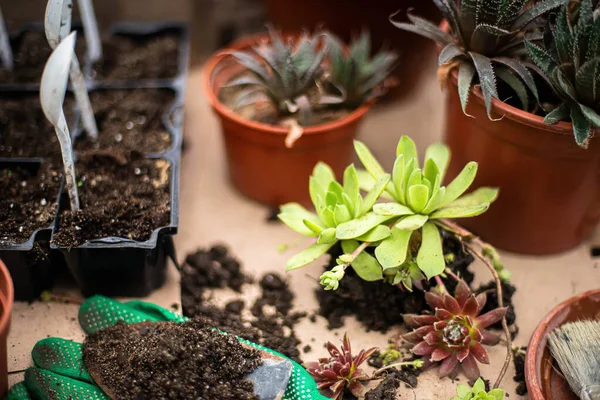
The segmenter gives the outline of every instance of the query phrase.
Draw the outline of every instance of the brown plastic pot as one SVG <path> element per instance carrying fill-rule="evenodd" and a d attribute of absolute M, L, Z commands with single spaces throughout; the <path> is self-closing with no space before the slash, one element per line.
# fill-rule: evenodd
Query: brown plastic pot
<path fill-rule="evenodd" d="M 566 381 L 558 371 L 547 345 L 547 337 L 549 333 L 563 324 L 580 320 L 600 318 L 600 289 L 596 289 L 581 294 L 565 301 L 552 310 L 540 323 L 534 332 L 529 344 L 525 362 L 525 377 L 529 395 L 532 400 L 579 400 L 577 396 L 571 391 Z"/>
<path fill-rule="evenodd" d="M 384 97 L 391 100 L 404 98 L 417 88 L 423 71 L 423 63 L 430 61 L 435 51 L 433 42 L 420 36 L 395 28 L 388 20 L 390 15 L 400 11 L 394 18 L 399 21 L 407 21 L 406 14 L 407 10 L 412 8 L 414 14 L 437 23 L 441 20 L 441 15 L 433 2 L 420 0 L 265 0 L 268 16 L 275 26 L 287 30 L 298 31 L 302 29 L 314 30 L 320 27 L 324 27 L 347 41 L 354 35 L 360 33 L 363 28 L 368 28 L 371 34 L 374 51 L 384 45 L 398 52 L 401 57 L 393 74 L 400 83 Z"/>
<path fill-rule="evenodd" d="M 11 316 L 13 305 L 14 294 L 12 281 L 7 268 L 4 263 L 0 260 L 0 398 L 3 398 L 7 392 L 8 388 L 8 376 L 7 353 L 7 343 L 8 333 L 10 328 Z"/>
<path fill-rule="evenodd" d="M 472 117 L 465 116 L 462 111 L 457 89 L 457 72 L 453 71 L 448 86 L 445 140 L 453 153 L 447 176 L 454 178 L 469 161 L 478 161 L 479 167 L 473 188 L 485 186 L 500 187 L 499 199 L 481 216 L 460 221 L 462 225 L 497 247 L 506 250 L 524 254 L 544 255 L 562 252 L 576 246 L 594 230 L 600 219 L 600 140 L 592 139 L 587 150 L 580 148 L 575 142 L 571 124 L 566 122 L 550 125 L 544 123 L 543 118 L 523 111 L 499 101 L 493 100 L 492 118 L 503 118 L 497 122 L 488 119 L 482 94 L 478 87 L 472 90 L 467 111 Z"/>
<path fill-rule="evenodd" d="M 209 102 L 221 121 L 228 162 L 229 175 L 234 186 L 244 195 L 270 206 L 277 206 L 289 202 L 309 203 L 308 184 L 309 177 L 315 165 L 320 161 L 329 164 L 339 179 L 343 175 L 343 171 L 353 160 L 353 140 L 363 116 L 370 107 L 365 104 L 345 117 L 336 121 L 312 127 L 305 128 L 302 136 L 292 148 L 287 148 L 284 142 L 288 129 L 244 119 L 219 101 L 218 94 L 220 87 L 234 76 L 242 71 L 242 67 L 227 56 L 217 53 L 210 58 L 204 69 L 203 86 Z M 231 49 L 243 50 L 262 40 L 266 40 L 266 35 L 258 35 L 232 44 Z"/>

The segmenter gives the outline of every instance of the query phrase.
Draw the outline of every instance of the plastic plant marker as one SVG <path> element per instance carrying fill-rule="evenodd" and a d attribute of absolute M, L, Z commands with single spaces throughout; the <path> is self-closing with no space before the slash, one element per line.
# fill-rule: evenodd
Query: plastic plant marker
<path fill-rule="evenodd" d="M 98 26 L 93 6 L 92 0 L 78 0 L 79 11 L 81 16 L 85 34 L 85 38 L 89 57 L 92 62 L 96 62 L 102 58 L 102 48 Z"/>
<path fill-rule="evenodd" d="M 63 39 L 70 34 L 71 28 L 72 0 L 49 0 L 46 8 L 45 19 L 45 32 L 48 42 L 53 49 L 56 49 Z M 72 55 L 70 69 L 70 78 L 74 91 L 77 104 L 81 112 L 84 127 L 88 135 L 93 139 L 97 138 L 98 131 L 85 82 L 79 63 L 75 54 Z"/>
<path fill-rule="evenodd" d="M 4 20 L 1 9 L 0 10 L 0 58 L 4 67 L 8 70 L 12 72 L 14 66 L 13 63 L 13 57 L 12 50 L 10 44 L 9 37 Z"/>
<path fill-rule="evenodd" d="M 74 48 L 76 37 L 76 31 L 66 37 L 56 48 L 52 53 L 47 62 L 43 71 L 40 89 L 40 98 L 42 108 L 46 117 L 54 126 L 60 144 L 66 179 L 66 186 L 70 201 L 71 208 L 72 212 L 80 209 L 77 189 L 72 146 L 69 130 L 63 110 L 63 105 L 71 62 L 74 55 Z"/>

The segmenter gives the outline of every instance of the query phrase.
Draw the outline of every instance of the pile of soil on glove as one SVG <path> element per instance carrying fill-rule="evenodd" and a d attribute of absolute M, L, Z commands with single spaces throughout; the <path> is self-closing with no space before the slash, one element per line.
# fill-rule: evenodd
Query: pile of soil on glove
<path fill-rule="evenodd" d="M 214 330 L 203 319 L 195 319 L 184 323 L 171 322 L 126 324 L 122 321 L 113 326 L 101 330 L 87 337 L 83 346 L 83 360 L 86 367 L 98 385 L 113 398 L 128 400 L 155 399 L 167 398 L 172 399 L 241 400 L 258 398 L 254 393 L 253 383 L 244 377 L 256 369 L 262 362 L 259 351 L 242 346 L 236 338 L 230 335 L 224 335 Z"/>
<path fill-rule="evenodd" d="M 343 317 L 354 315 L 367 331 L 377 331 L 385 333 L 392 327 L 403 324 L 401 314 L 410 313 L 420 314 L 425 310 L 430 310 L 424 299 L 424 292 L 416 289 L 411 292 L 381 281 L 373 282 L 364 281 L 356 274 L 352 268 L 348 268 L 344 277 L 340 282 L 339 288 L 334 291 L 325 291 L 320 287 L 316 289 L 316 294 L 319 304 L 319 314 L 328 319 L 328 329 L 335 329 L 344 326 Z M 473 282 L 474 276 L 468 267 L 473 261 L 473 256 L 465 252 L 460 242 L 454 237 L 441 231 L 443 238 L 443 244 L 444 254 L 454 253 L 454 261 L 447 266 L 469 284 Z M 336 260 L 342 253 L 341 246 L 337 245 L 330 250 L 330 260 L 324 270 L 329 270 L 336 265 Z M 454 278 L 443 279 L 447 288 L 452 294 L 457 284 Z"/>
<path fill-rule="evenodd" d="M 287 283 L 280 275 L 272 273 L 263 275 L 256 283 L 260 288 L 261 294 L 252 305 L 248 305 L 242 300 L 234 300 L 221 307 L 211 303 L 205 296 L 207 289 L 223 288 L 227 287 L 237 292 L 241 292 L 243 284 L 252 284 L 254 280 L 245 274 L 239 261 L 232 257 L 225 246 L 218 245 L 207 250 L 201 249 L 187 256 L 182 267 L 181 292 L 183 314 L 188 317 L 200 316 L 205 318 L 215 327 L 258 344 L 265 346 L 301 363 L 299 346 L 300 342 L 295 331 L 295 325 L 308 314 L 304 312 L 292 312 L 294 297 Z M 250 311 L 250 317 L 246 311 Z"/>

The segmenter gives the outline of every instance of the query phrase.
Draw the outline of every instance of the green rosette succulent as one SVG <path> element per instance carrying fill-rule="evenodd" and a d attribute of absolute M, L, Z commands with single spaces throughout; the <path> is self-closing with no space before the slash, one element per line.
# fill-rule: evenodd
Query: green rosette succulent
<path fill-rule="evenodd" d="M 504 400 L 505 396 L 504 390 L 500 389 L 493 389 L 489 391 L 489 392 L 485 390 L 485 385 L 482 379 L 480 377 L 474 384 L 472 388 L 465 384 L 457 384 L 457 396 L 455 396 L 450 400 Z"/>

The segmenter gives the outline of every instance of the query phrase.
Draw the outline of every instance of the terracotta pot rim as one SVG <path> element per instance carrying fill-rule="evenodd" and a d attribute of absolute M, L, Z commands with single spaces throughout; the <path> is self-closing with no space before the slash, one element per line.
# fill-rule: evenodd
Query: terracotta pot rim
<path fill-rule="evenodd" d="M 10 324 L 14 294 L 14 289 L 11 277 L 5 264 L 0 259 L 0 279 L 6 279 L 7 291 L 8 292 L 4 293 L 0 290 L 0 303 L 2 307 L 0 311 L 0 335 L 7 330 Z"/>
<path fill-rule="evenodd" d="M 202 85 L 206 96 L 212 108 L 219 114 L 235 122 L 248 128 L 266 133 L 284 137 L 288 135 L 288 130 L 284 128 L 245 119 L 240 116 L 219 101 L 218 97 L 212 89 L 211 80 L 212 73 L 227 56 L 221 53 L 225 50 L 240 50 L 250 47 L 260 41 L 264 40 L 268 35 L 265 33 L 259 33 L 236 41 L 226 48 L 218 51 L 212 55 L 206 63 L 202 73 Z M 314 126 L 304 128 L 303 135 L 314 135 L 327 133 L 340 127 L 351 123 L 363 117 L 365 113 L 369 110 L 373 102 L 369 102 L 362 105 L 347 115 L 337 120 Z"/>
<path fill-rule="evenodd" d="M 536 328 L 530 340 L 525 359 L 525 379 L 529 394 L 532 400 L 546 400 L 541 389 L 541 380 L 538 376 L 536 367 L 537 349 L 539 342 L 543 339 L 547 326 L 560 314 L 568 307 L 575 302 L 579 301 L 584 298 L 600 295 L 600 289 L 593 289 L 572 297 L 562 302 L 549 312 L 541 321 Z"/>
<path fill-rule="evenodd" d="M 572 123 L 563 121 L 553 124 L 546 124 L 543 117 L 519 109 L 497 99 L 492 99 L 492 110 L 503 118 L 507 118 L 521 123 L 525 125 L 556 134 L 573 136 L 573 131 Z M 471 92 L 479 104 L 485 106 L 485 102 L 480 88 L 472 87 Z M 458 72 L 455 68 L 451 73 L 451 78 L 456 86 L 458 83 Z M 439 28 L 448 33 L 449 27 L 449 23 L 444 19 L 441 23 Z M 441 50 L 440 46 L 438 45 L 438 49 Z"/>

